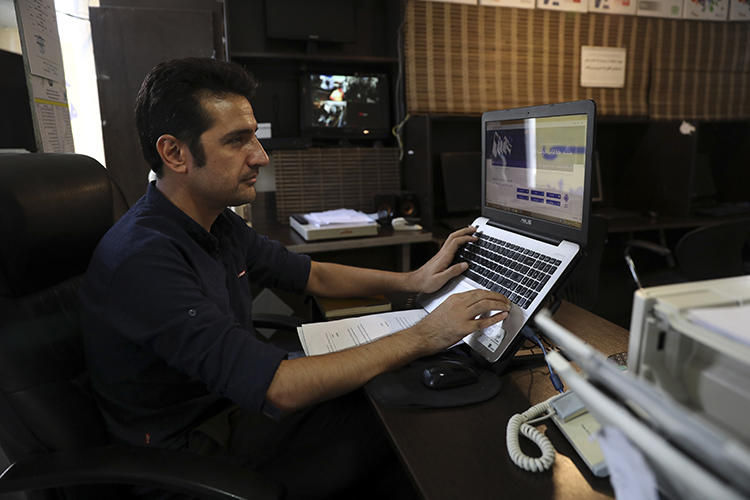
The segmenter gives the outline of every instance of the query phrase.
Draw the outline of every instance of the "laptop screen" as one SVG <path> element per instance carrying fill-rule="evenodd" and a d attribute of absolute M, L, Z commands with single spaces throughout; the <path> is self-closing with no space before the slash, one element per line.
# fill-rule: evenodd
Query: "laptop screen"
<path fill-rule="evenodd" d="M 484 163 L 486 184 L 485 202 L 486 206 L 571 226 L 581 228 L 583 218 L 587 127 L 587 117 L 584 113 L 575 115 L 557 116 L 486 122 L 485 131 L 486 150 Z"/>
<path fill-rule="evenodd" d="M 495 224 L 549 241 L 569 240 L 585 246 L 588 224 L 590 191 L 596 107 L 592 100 L 579 101 L 486 112 L 482 119 L 482 214 Z"/>

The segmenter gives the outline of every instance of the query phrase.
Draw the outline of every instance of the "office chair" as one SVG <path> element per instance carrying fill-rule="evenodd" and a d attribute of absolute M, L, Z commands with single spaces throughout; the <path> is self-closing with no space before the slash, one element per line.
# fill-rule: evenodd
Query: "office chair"
<path fill-rule="evenodd" d="M 728 221 L 703 227 L 689 231 L 678 240 L 673 254 L 667 247 L 646 241 L 634 240 L 627 242 L 624 252 L 625 260 L 637 287 L 664 285 L 674 283 L 722 278 L 750 273 L 750 219 Z M 666 265 L 648 273 L 637 271 L 634 257 L 635 252 L 644 251 L 664 258 Z"/>
<path fill-rule="evenodd" d="M 282 498 L 284 488 L 247 469 L 192 454 L 114 444 L 109 440 L 101 415 L 88 388 L 81 334 L 78 321 L 77 289 L 97 242 L 126 207 L 123 195 L 98 162 L 80 154 L 41 154 L 0 155 L 0 445 L 12 464 L 0 475 L 0 493 L 25 490 L 29 499 L 42 500 L 119 498 L 125 494 L 118 485 L 146 485 L 198 498 Z"/>

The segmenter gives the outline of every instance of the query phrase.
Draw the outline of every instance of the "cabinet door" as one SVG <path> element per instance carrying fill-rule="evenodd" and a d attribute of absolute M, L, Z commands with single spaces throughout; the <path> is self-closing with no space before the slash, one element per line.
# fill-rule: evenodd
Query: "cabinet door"
<path fill-rule="evenodd" d="M 191 2 L 191 8 L 153 8 L 110 6 L 89 9 L 101 111 L 104 148 L 108 170 L 123 190 L 128 203 L 132 205 L 146 190 L 149 168 L 142 156 L 135 127 L 134 104 L 139 87 L 146 73 L 158 63 L 169 59 L 192 56 L 212 56 L 216 53 L 214 32 L 215 22 L 214 1 L 200 2 L 208 8 L 197 8 L 197 2 Z"/>

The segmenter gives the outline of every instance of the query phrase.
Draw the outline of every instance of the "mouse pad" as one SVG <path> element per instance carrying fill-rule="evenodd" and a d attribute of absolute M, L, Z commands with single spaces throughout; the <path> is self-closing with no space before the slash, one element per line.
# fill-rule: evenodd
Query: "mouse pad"
<path fill-rule="evenodd" d="M 492 398 L 498 393 L 502 384 L 500 378 L 492 372 L 477 368 L 478 381 L 464 386 L 438 390 L 427 388 L 422 382 L 422 373 L 424 369 L 434 365 L 434 359 L 415 361 L 409 365 L 394 371 L 384 373 L 376 377 L 366 384 L 367 391 L 378 404 L 389 407 L 420 408 L 440 408 L 461 406 L 479 402 Z"/>

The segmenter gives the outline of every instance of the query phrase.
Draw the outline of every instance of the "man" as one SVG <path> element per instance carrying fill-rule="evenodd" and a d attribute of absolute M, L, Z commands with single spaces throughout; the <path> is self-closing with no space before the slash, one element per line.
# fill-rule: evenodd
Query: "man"
<path fill-rule="evenodd" d="M 108 232 L 97 247 L 81 291 L 82 319 L 92 383 L 110 432 L 115 438 L 132 444 L 190 450 L 218 456 L 252 467 L 286 484 L 290 497 L 327 498 L 350 489 L 385 461 L 387 446 L 360 395 L 350 393 L 376 375 L 452 345 L 468 333 L 503 320 L 509 307 L 506 297 L 483 290 L 454 296 L 415 326 L 370 344 L 329 355 L 288 359 L 285 351 L 256 339 L 251 322 L 250 282 L 321 296 L 348 297 L 394 292 L 432 292 L 465 269 L 466 264 L 449 265 L 457 248 L 473 239 L 471 227 L 452 234 L 438 253 L 420 269 L 407 273 L 393 273 L 311 261 L 256 233 L 226 207 L 253 202 L 259 169 L 269 161 L 256 136 L 257 124 L 249 99 L 255 84 L 240 66 L 208 59 L 182 59 L 159 64 L 145 77 L 136 102 L 136 120 L 143 153 L 157 177 L 146 193 Z M 502 311 L 484 318 L 489 311 Z"/>

